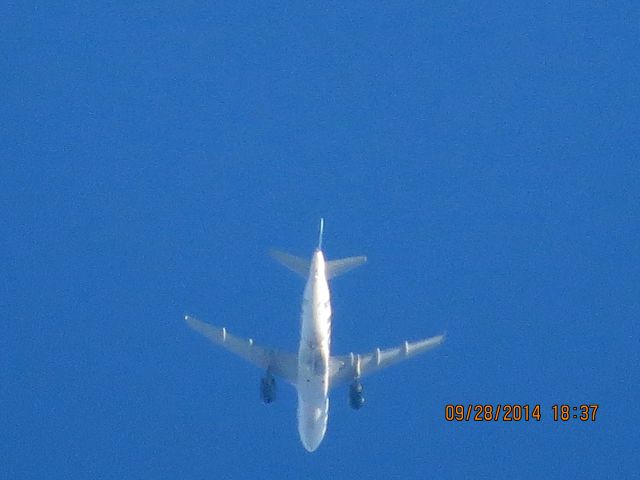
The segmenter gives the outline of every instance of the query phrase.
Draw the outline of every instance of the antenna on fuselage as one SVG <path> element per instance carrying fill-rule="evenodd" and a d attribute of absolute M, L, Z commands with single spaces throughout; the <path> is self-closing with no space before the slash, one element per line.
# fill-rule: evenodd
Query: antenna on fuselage
<path fill-rule="evenodd" d="M 324 219 L 322 218 L 321 217 L 320 221 L 319 238 L 318 245 L 317 249 L 320 250 L 322 249 L 322 243 L 324 224 Z"/>

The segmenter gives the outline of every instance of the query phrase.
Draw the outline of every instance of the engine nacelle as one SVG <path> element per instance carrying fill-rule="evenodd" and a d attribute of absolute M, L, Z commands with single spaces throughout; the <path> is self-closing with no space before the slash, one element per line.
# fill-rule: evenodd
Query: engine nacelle
<path fill-rule="evenodd" d="M 261 379 L 260 388 L 260 395 L 261 399 L 265 404 L 269 404 L 275 401 L 276 397 L 276 382 L 274 377 L 268 372 L 265 377 Z"/>
<path fill-rule="evenodd" d="M 363 386 L 358 380 L 354 380 L 351 384 L 349 388 L 349 404 L 352 409 L 359 409 L 365 404 L 365 399 L 363 393 Z"/>

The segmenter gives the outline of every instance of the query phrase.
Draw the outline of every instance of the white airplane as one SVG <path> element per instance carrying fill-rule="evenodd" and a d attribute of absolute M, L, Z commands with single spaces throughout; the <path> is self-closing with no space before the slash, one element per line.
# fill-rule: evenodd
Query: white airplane
<path fill-rule="evenodd" d="M 328 281 L 333 278 L 364 263 L 367 257 L 361 256 L 326 261 L 322 251 L 323 219 L 321 219 L 318 245 L 310 261 L 280 251 L 271 251 L 272 256 L 286 267 L 307 279 L 303 295 L 300 340 L 298 353 L 289 353 L 258 345 L 251 339 L 245 340 L 232 335 L 224 328 L 215 327 L 188 315 L 184 317 L 189 326 L 212 341 L 266 371 L 265 377 L 261 379 L 260 394 L 265 404 L 275 401 L 276 389 L 274 375 L 281 377 L 297 389 L 298 397 L 297 415 L 299 436 L 305 449 L 310 452 L 316 450 L 325 436 L 328 418 L 330 389 L 350 381 L 349 404 L 354 409 L 360 409 L 364 403 L 363 389 L 360 378 L 438 346 L 444 341 L 444 334 L 413 342 L 406 341 L 400 346 L 384 350 L 377 348 L 372 353 L 340 356 L 330 356 L 331 326 L 331 307 Z"/>

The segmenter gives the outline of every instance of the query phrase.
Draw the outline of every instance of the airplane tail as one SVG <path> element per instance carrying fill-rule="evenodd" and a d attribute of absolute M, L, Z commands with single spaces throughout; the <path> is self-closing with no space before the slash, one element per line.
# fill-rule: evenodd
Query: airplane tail
<path fill-rule="evenodd" d="M 277 261 L 303 278 L 308 278 L 310 267 L 310 261 L 278 250 L 271 250 L 270 255 Z M 367 259 L 366 256 L 354 256 L 325 262 L 326 270 L 326 276 L 328 280 L 336 277 L 365 263 Z M 324 223 L 324 219 L 321 217 L 320 222 L 318 245 L 317 250 L 321 250 L 323 237 Z"/>
<path fill-rule="evenodd" d="M 329 280 L 345 273 L 365 263 L 368 258 L 365 256 L 354 256 L 345 258 L 327 261 L 325 262 L 326 274 L 327 279 Z M 278 250 L 271 250 L 269 253 L 274 259 L 289 269 L 305 279 L 308 277 L 310 268 L 310 261 Z"/>
<path fill-rule="evenodd" d="M 317 250 L 322 250 L 322 244 L 324 225 L 324 218 L 322 218 L 321 217 L 320 222 L 319 237 Z"/>

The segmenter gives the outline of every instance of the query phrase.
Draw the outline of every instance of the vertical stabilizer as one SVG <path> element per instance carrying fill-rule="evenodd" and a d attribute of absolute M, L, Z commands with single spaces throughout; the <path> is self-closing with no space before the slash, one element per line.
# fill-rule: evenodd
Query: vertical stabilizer
<path fill-rule="evenodd" d="M 318 245 L 317 249 L 322 251 L 323 228 L 324 230 L 324 218 L 322 218 L 320 219 L 320 223 L 319 236 Z"/>
<path fill-rule="evenodd" d="M 302 258 L 277 250 L 270 250 L 271 256 L 280 263 L 303 278 L 308 278 L 310 270 L 311 264 L 309 260 Z M 365 263 L 367 259 L 366 256 L 357 256 L 328 261 L 325 261 L 326 279 L 332 279 Z M 324 218 L 320 218 L 319 234 L 317 250 L 321 250 L 322 246 L 324 227 Z"/>

